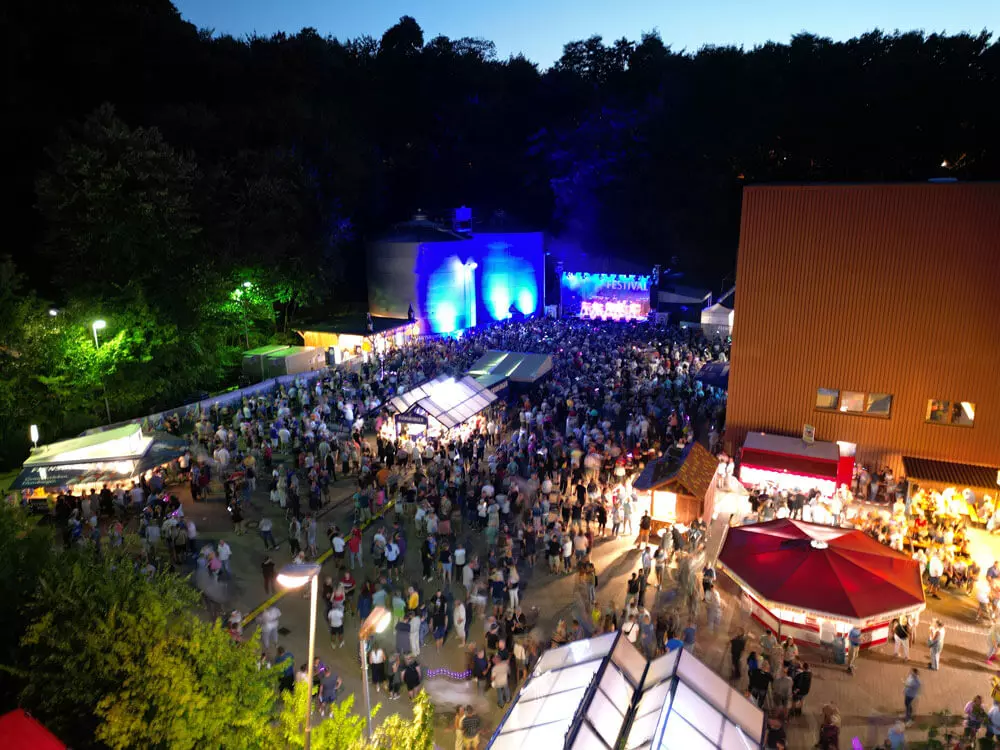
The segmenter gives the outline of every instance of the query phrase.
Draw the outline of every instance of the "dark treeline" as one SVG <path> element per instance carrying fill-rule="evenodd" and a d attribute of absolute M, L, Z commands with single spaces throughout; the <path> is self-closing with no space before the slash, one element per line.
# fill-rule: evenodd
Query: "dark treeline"
<path fill-rule="evenodd" d="M 1000 173 L 996 136 L 1000 129 L 1000 48 L 987 34 L 946 36 L 873 32 L 841 44 L 806 34 L 751 50 L 707 47 L 693 54 L 671 51 L 656 34 L 608 43 L 597 37 L 567 44 L 561 59 L 547 72 L 522 57 L 499 60 L 489 40 L 426 38 L 416 21 L 406 16 L 379 38 L 326 39 L 313 30 L 240 40 L 195 29 L 165 0 L 12 0 L 4 6 L 3 156 L 8 262 L 0 270 L 0 365 L 11 384 L 0 386 L 0 438 L 34 420 L 25 403 L 92 419 L 104 410 L 98 385 L 108 388 L 116 419 L 226 380 L 241 345 L 289 334 L 304 307 L 336 309 L 363 304 L 363 237 L 422 208 L 443 211 L 463 203 L 485 213 L 498 210 L 591 253 L 675 264 L 691 279 L 718 288 L 734 268 L 742 185 L 754 182 L 908 180 L 944 176 L 984 180 Z M 92 317 L 108 318 L 108 352 L 88 350 Z M 50 304 L 66 308 L 56 332 L 44 314 Z M 241 296 L 232 293 L 249 279 L 253 286 Z"/>

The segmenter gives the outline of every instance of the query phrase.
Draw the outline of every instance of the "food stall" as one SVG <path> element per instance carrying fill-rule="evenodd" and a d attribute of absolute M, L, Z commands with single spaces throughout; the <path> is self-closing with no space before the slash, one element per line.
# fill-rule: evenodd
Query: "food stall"
<path fill-rule="evenodd" d="M 831 497 L 842 482 L 841 455 L 840 447 L 835 443 L 817 441 L 807 442 L 801 438 L 761 433 L 748 433 L 739 456 L 738 478 L 745 486 L 759 486 L 772 485 L 781 490 L 817 490 L 825 497 Z"/>
<path fill-rule="evenodd" d="M 123 426 L 34 448 L 10 487 L 21 491 L 23 498 L 37 510 L 46 510 L 49 497 L 64 488 L 71 488 L 76 492 L 86 492 L 108 485 L 123 483 L 130 487 L 132 482 L 183 455 L 187 445 L 184 440 L 161 434 L 146 435 L 138 424 L 128 424 Z"/>
<path fill-rule="evenodd" d="M 710 519 L 712 515 L 711 492 L 718 465 L 717 459 L 700 443 L 695 442 L 688 445 L 679 456 L 664 455 L 649 462 L 632 482 L 632 487 L 635 491 L 638 505 L 634 512 L 637 517 L 648 511 L 652 521 L 651 532 L 655 533 L 675 523 L 689 524 L 696 519 Z"/>
<path fill-rule="evenodd" d="M 452 430 L 459 431 L 497 399 L 497 395 L 469 375 L 458 379 L 443 374 L 388 401 L 389 417 L 381 427 L 387 437 L 394 438 L 405 432 L 411 436 L 442 437 Z"/>
<path fill-rule="evenodd" d="M 729 529 L 716 564 L 742 591 L 743 605 L 757 621 L 781 637 L 790 636 L 797 642 L 815 645 L 830 643 L 837 634 L 846 634 L 854 625 L 861 628 L 864 647 L 878 645 L 889 640 L 891 623 L 896 618 L 921 612 L 925 606 L 920 567 L 916 561 L 879 543 L 858 530 L 826 526 L 787 519 Z"/>
<path fill-rule="evenodd" d="M 297 331 L 306 346 L 316 346 L 329 353 L 331 364 L 342 364 L 361 357 L 366 361 L 373 355 L 384 355 L 394 348 L 400 348 L 420 335 L 420 323 L 403 318 L 396 318 L 373 315 L 369 316 L 361 314 L 342 316 L 333 320 L 310 324 Z"/>

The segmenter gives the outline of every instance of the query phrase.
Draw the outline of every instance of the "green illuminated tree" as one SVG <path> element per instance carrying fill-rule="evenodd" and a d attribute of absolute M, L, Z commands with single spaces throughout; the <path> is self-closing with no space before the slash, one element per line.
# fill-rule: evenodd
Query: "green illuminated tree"
<path fill-rule="evenodd" d="M 20 509 L 0 503 L 0 570 L 5 571 L 0 577 L 0 600 L 3 604 L 3 614 L 0 621 L 0 705 L 15 705 L 18 692 L 24 687 L 26 676 L 16 668 L 19 640 L 31 621 L 28 606 L 35 593 L 41 573 L 51 562 L 54 553 L 52 536 L 48 527 L 40 527 Z"/>
<path fill-rule="evenodd" d="M 330 715 L 322 719 L 314 715 L 311 733 L 311 746 L 313 750 L 361 750 L 364 746 L 365 719 L 362 715 L 354 713 L 354 695 L 350 694 L 338 702 L 330 704 Z M 303 719 L 309 695 L 308 686 L 304 682 L 296 681 L 293 692 L 283 692 L 283 704 L 272 733 L 272 744 L 275 750 L 295 750 L 304 747 Z M 379 710 L 377 705 L 373 710 L 373 716 Z"/>
<path fill-rule="evenodd" d="M 141 659 L 122 664 L 125 675 L 121 685 L 100 700 L 95 713 L 103 720 L 96 732 L 96 738 L 115 750 L 140 747 L 184 750 L 207 747 L 240 749 L 264 746 L 270 734 L 268 722 L 275 703 L 276 674 L 258 668 L 256 656 L 260 649 L 257 637 L 247 644 L 236 644 L 220 623 L 209 624 L 190 616 L 170 628 L 163 638 L 150 642 Z"/>
<path fill-rule="evenodd" d="M 24 610 L 30 623 L 22 637 L 14 662 L 15 671 L 24 681 L 19 700 L 62 739 L 76 748 L 93 746 L 95 741 L 112 748 L 240 748 L 265 746 L 270 736 L 268 725 L 275 709 L 275 673 L 256 669 L 256 641 L 237 645 L 220 625 L 206 623 L 192 613 L 200 598 L 185 578 L 166 572 L 147 577 L 128 557 L 108 550 L 99 558 L 87 550 L 74 549 L 56 556 L 39 577 L 36 592 Z"/>
<path fill-rule="evenodd" d="M 407 748 L 407 750 L 434 750 L 434 731 L 433 727 L 434 707 L 426 693 L 422 689 L 413 702 L 414 719 L 410 720 L 404 719 L 397 714 L 388 717 L 378 728 L 371 744 L 379 750 L 391 750 L 395 748 Z"/>

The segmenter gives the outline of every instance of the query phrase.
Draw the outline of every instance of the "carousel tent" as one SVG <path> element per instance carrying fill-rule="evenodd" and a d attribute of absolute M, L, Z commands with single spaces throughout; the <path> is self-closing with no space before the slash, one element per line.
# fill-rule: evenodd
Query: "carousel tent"
<path fill-rule="evenodd" d="M 389 406 L 396 415 L 405 414 L 416 408 L 424 416 L 434 419 L 446 429 L 454 428 L 482 411 L 498 398 L 495 394 L 471 377 L 466 376 L 458 380 L 452 377 L 442 375 L 390 400 Z"/>
<path fill-rule="evenodd" d="M 763 713 L 729 686 L 691 654 L 677 651 L 650 662 L 618 631 L 557 647 L 544 653 L 490 741 L 488 750 L 518 750 L 523 747 L 543 747 L 547 750 L 613 750 L 622 746 L 630 750 L 713 750 L 744 750 L 761 747 L 764 723 Z"/>
<path fill-rule="evenodd" d="M 534 383 L 543 377 L 552 370 L 553 364 L 551 355 L 531 353 L 509 352 L 489 350 L 469 368 L 468 374 L 478 379 L 491 376 L 500 376 L 494 383 L 502 379 L 506 379 L 516 383 Z"/>
<path fill-rule="evenodd" d="M 60 741 L 40 723 L 20 709 L 16 709 L 0 717 L 0 748 L 7 750 L 63 750 L 66 746 Z"/>
<path fill-rule="evenodd" d="M 843 623 L 861 625 L 924 609 L 924 598 L 919 563 L 879 543 L 859 530 L 813 524 L 790 519 L 769 522 L 730 529 L 718 558 L 719 567 L 765 607 L 815 615 Z"/>

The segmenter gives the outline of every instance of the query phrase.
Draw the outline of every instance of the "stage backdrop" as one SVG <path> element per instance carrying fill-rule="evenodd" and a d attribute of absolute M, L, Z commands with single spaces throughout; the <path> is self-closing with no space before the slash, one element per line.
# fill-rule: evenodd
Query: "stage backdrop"
<path fill-rule="evenodd" d="M 628 275 L 596 273 L 563 272 L 561 279 L 561 299 L 564 315 L 621 320 L 646 319 L 650 310 L 650 288 L 651 277 L 647 275 Z"/>
<path fill-rule="evenodd" d="M 370 311 L 374 315 L 405 318 L 411 303 L 425 333 L 449 333 L 511 317 L 516 312 L 526 316 L 542 312 L 544 297 L 544 250 L 542 233 L 504 233 L 500 234 L 477 234 L 465 239 L 429 242 L 407 242 L 379 241 L 368 246 L 368 282 Z"/>

